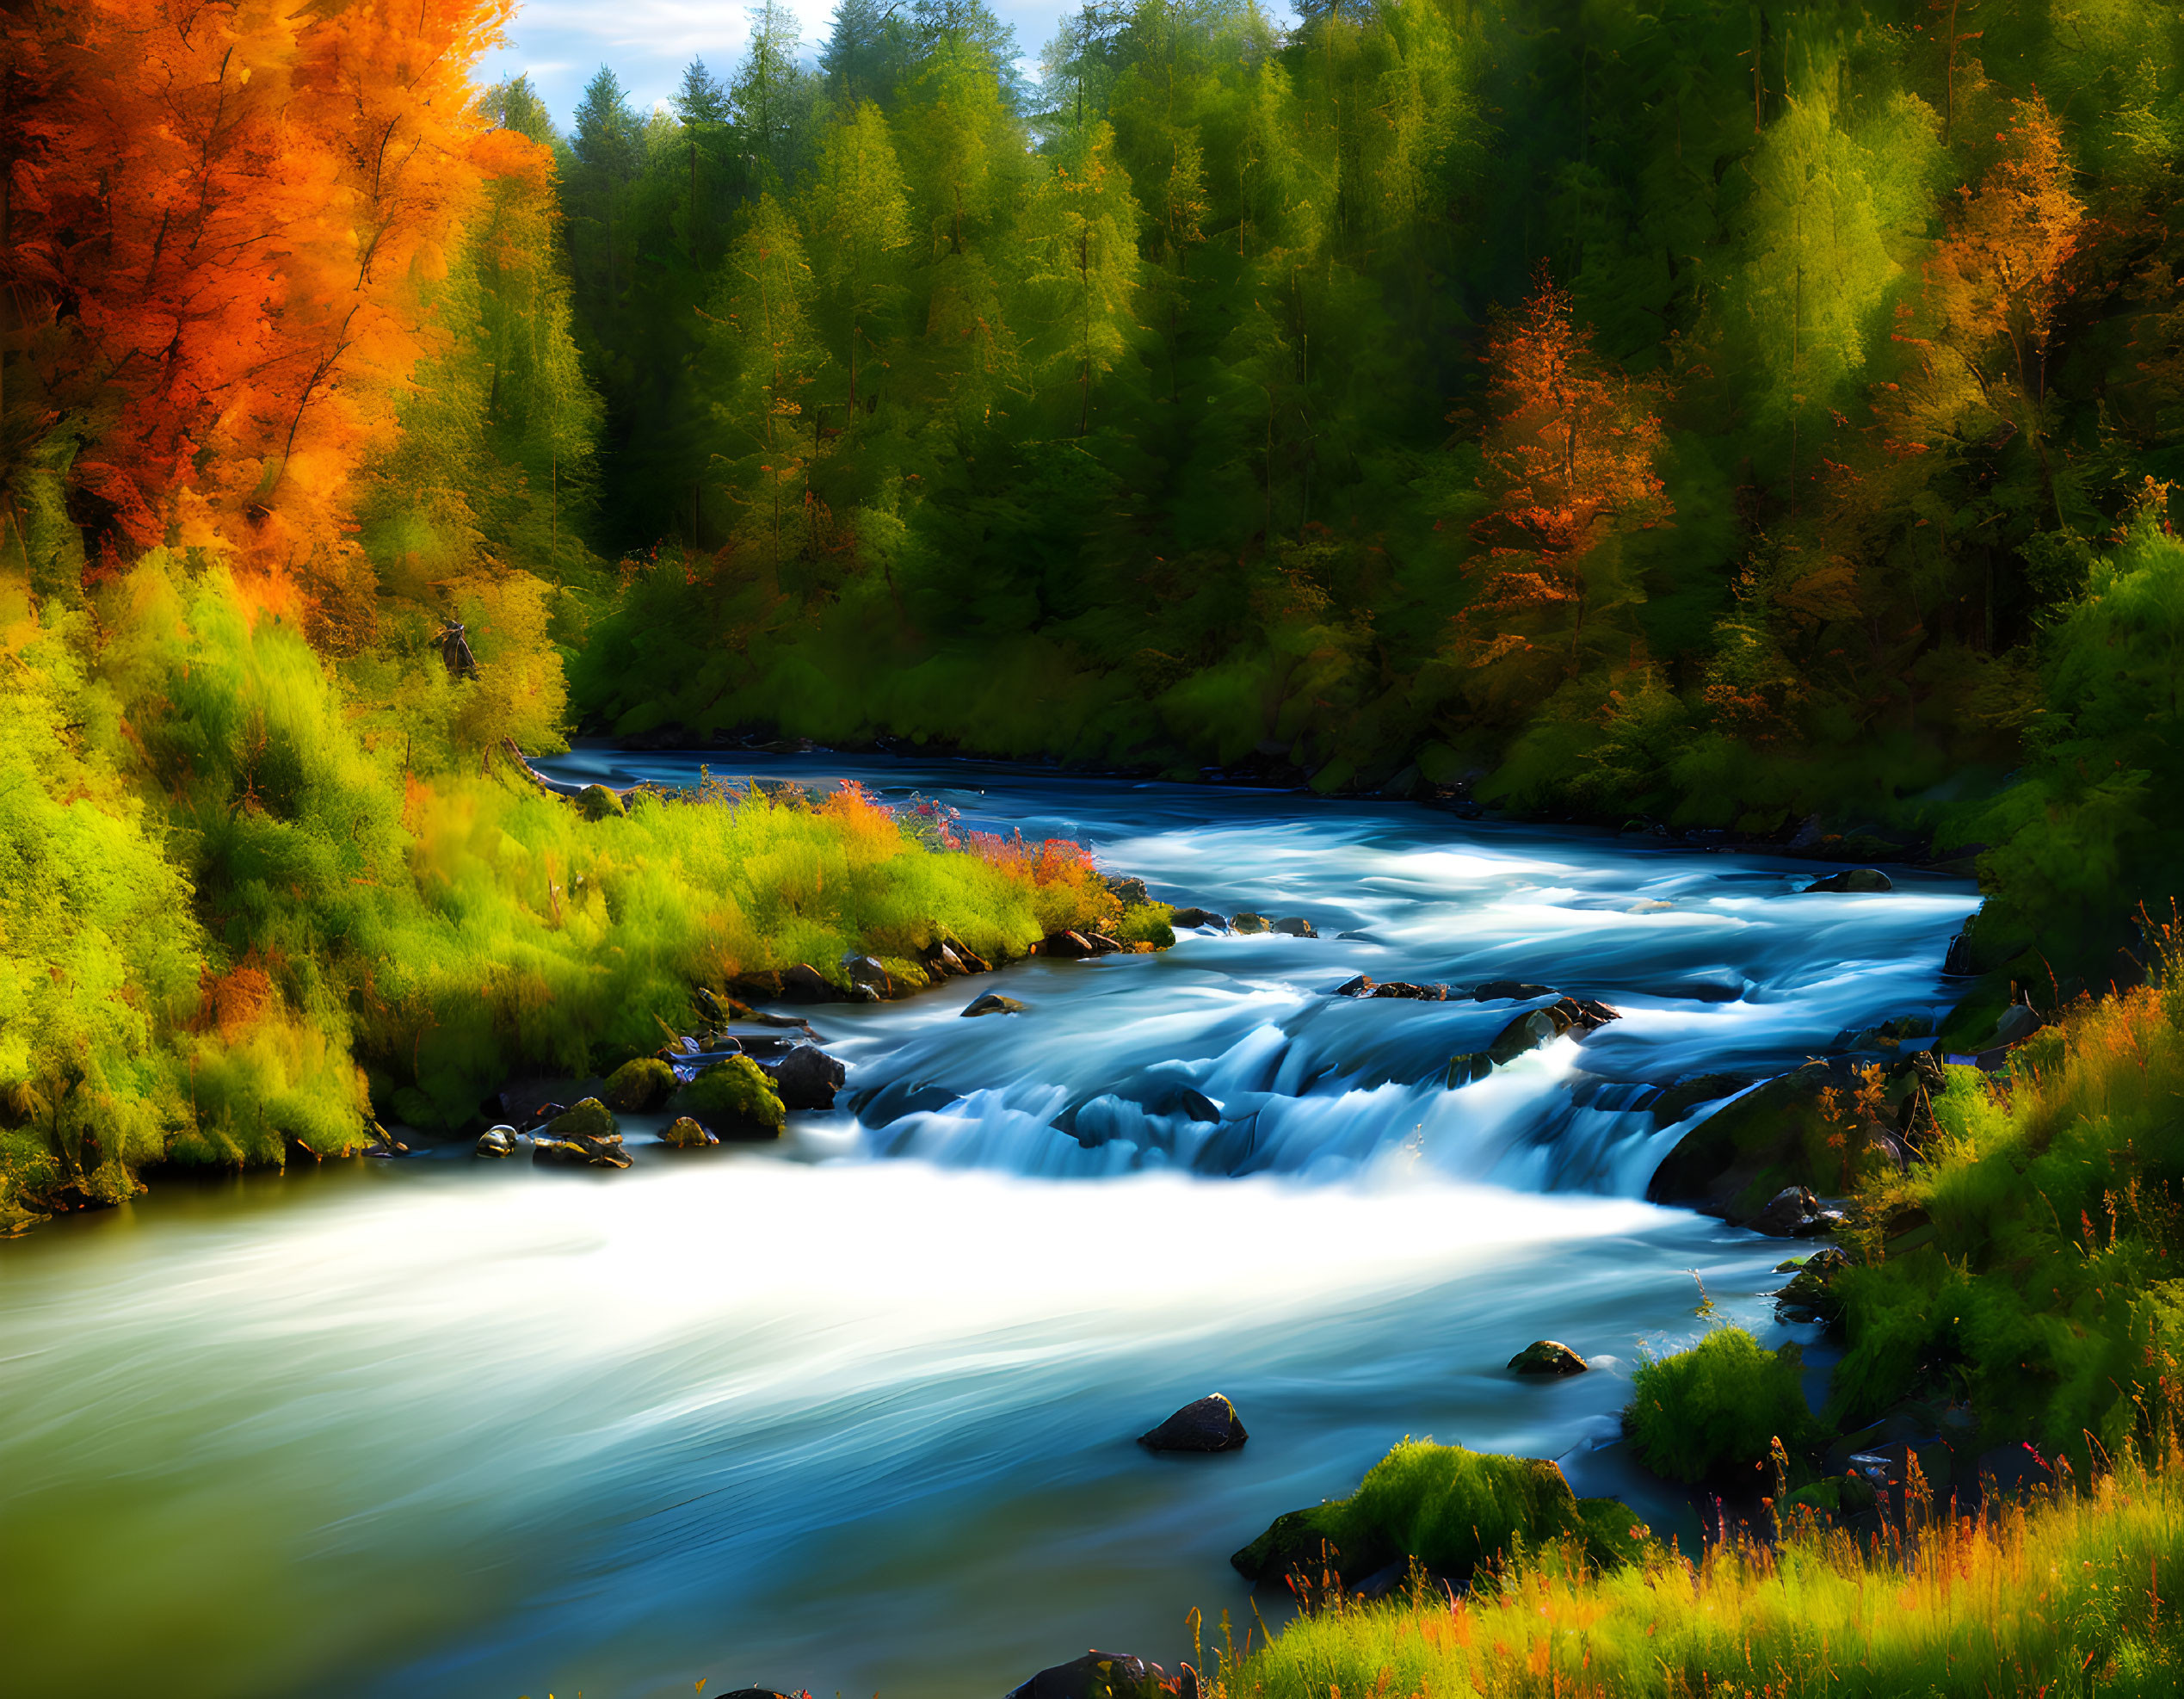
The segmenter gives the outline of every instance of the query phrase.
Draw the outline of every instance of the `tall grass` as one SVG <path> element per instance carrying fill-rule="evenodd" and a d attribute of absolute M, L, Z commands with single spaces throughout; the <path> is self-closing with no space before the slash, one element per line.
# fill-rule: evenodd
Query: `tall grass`
<path fill-rule="evenodd" d="M 2184 1689 L 2184 1492 L 2173 1448 L 2150 1469 L 2129 1461 L 2088 1486 L 1981 1519 L 1939 1517 L 1915 1501 L 1906 1528 L 1870 1542 L 1806 1518 L 1776 1544 L 1730 1541 L 1694 1557 L 1655 1544 L 1643 1561 L 1601 1573 L 1572 1548 L 1481 1574 L 1462 1599 L 1421 1585 L 1406 1598 L 1371 1603 L 1336 1597 L 1262 1644 L 1237 1646 L 1233 1626 L 1212 1690 L 1222 1699 L 1447 1699 L 1467 1695 L 1575 1699 L 1586 1696 L 1947 1696 L 2168 1695 Z"/>

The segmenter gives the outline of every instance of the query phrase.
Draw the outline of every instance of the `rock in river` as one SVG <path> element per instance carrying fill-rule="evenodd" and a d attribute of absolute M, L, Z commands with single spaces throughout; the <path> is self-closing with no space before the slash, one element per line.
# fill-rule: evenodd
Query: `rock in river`
<path fill-rule="evenodd" d="M 1317 938 L 1318 935 L 1312 923 L 1302 917 L 1292 916 L 1272 922 L 1271 930 L 1275 933 L 1299 938 Z"/>
<path fill-rule="evenodd" d="M 785 1106 L 766 1075 L 749 1056 L 737 1055 L 708 1067 L 672 1099 L 669 1106 L 679 1115 L 688 1115 L 723 1140 L 767 1140 L 779 1137 L 786 1121 Z"/>
<path fill-rule="evenodd" d="M 1249 1437 L 1229 1399 L 1216 1393 L 1200 1399 L 1181 1408 L 1154 1429 L 1139 1436 L 1138 1443 L 1151 1450 L 1211 1453 L 1239 1449 Z"/>
<path fill-rule="evenodd" d="M 666 1099 L 676 1090 L 676 1078 L 670 1065 L 657 1057 L 640 1057 L 624 1064 L 608 1078 L 602 1096 L 612 1109 L 620 1113 L 645 1114 Z"/>
<path fill-rule="evenodd" d="M 978 998 L 961 1012 L 965 1018 L 997 1013 L 1013 1015 L 1027 1012 L 1027 1006 L 1016 999 L 999 993 L 985 993 Z"/>
<path fill-rule="evenodd" d="M 1137 1656 L 1094 1650 L 1072 1661 L 1043 1670 L 1006 1696 L 1008 1699 L 1196 1699 L 1199 1690 L 1194 1672 L 1186 1665 L 1180 1683 L 1170 1684 L 1161 1666 Z"/>
<path fill-rule="evenodd" d="M 677 1149 L 705 1148 L 718 1144 L 718 1138 L 688 1115 L 676 1117 L 659 1135 L 662 1143 Z"/>
<path fill-rule="evenodd" d="M 1169 921 L 1172 928 L 1179 930 L 1208 928 L 1224 930 L 1229 930 L 1229 923 L 1223 916 L 1203 908 L 1194 906 L 1175 910 Z"/>
<path fill-rule="evenodd" d="M 1271 929 L 1265 917 L 1252 911 L 1243 911 L 1233 916 L 1230 923 L 1231 930 L 1239 935 L 1255 935 L 1266 933 Z"/>
<path fill-rule="evenodd" d="M 1589 1367 L 1584 1359 L 1567 1345 L 1558 1341 L 1543 1339 L 1533 1342 L 1509 1360 L 1508 1369 L 1521 1375 L 1566 1376 L 1586 1372 Z"/>
<path fill-rule="evenodd" d="M 787 1110 L 830 1111 L 846 1078 L 845 1065 L 812 1044 L 798 1044 L 788 1049 L 778 1060 L 760 1065 Z"/>
<path fill-rule="evenodd" d="M 516 1149 L 517 1133 L 512 1126 L 500 1125 L 490 1128 L 479 1137 L 474 1148 L 474 1155 L 482 1158 L 505 1158 L 514 1154 Z"/>
<path fill-rule="evenodd" d="M 1894 885 L 1887 874 L 1876 868 L 1860 868 L 1844 871 L 1817 880 L 1804 888 L 1805 893 L 1879 893 L 1891 892 Z"/>

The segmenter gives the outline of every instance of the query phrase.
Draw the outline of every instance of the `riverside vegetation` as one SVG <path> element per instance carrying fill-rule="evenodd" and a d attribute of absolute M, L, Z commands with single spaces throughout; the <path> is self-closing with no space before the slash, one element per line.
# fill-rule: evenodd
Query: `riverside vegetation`
<path fill-rule="evenodd" d="M 1681 1455 L 1634 1417 L 1635 1444 L 1672 1476 L 1780 1468 L 1780 1542 L 1602 1562 L 1606 1537 L 1489 1562 L 1466 1603 L 1332 1604 L 1225 1671 L 1237 1691 L 2168 1690 L 2159 1570 L 2171 1542 L 2179 975 L 2086 1001 L 2162 946 L 2132 915 L 2177 895 L 2184 548 L 2171 531 L 2184 391 L 2178 288 L 2184 22 L 2150 1 L 1493 6 L 1424 0 L 1269 17 L 1249 2 L 1082 8 L 1025 79 L 1009 34 L 977 0 L 843 1 L 812 70 L 787 9 L 768 4 L 725 83 L 695 62 L 668 108 L 640 115 L 602 71 L 564 134 L 522 79 L 481 91 L 469 73 L 507 15 L 493 0 L 299 9 L 78 0 L 6 13 L 0 264 L 0 1220 L 128 1195 L 147 1165 L 269 1164 L 358 1147 L 376 1115 L 456 1128 L 510 1067 L 603 1068 L 648 1051 L 705 985 L 863 953 L 908 982 L 938 938 L 993 957 L 1120 917 L 1116 897 L 1072 848 L 949 843 L 860 798 L 638 797 L 581 811 L 536 792 L 515 752 L 558 750 L 573 728 L 700 740 L 744 730 L 1064 757 L 1186 775 L 1206 769 L 1860 853 L 1913 843 L 1974 858 L 1991 895 L 1953 965 L 1990 978 L 1966 1025 L 2029 993 L 2051 1021 L 1995 1080 L 1953 1068 L 1928 1095 L 1912 1163 L 1858 1165 L 1848 1257 L 1796 1277 L 1848 1344 L 1821 1434 L 1713 1419 L 1781 1382 L 1783 1362 L 1725 1334 L 1639 1381 Z M 1810 1448 L 1915 1401 L 1959 1400 L 1988 1440 L 2038 1442 L 2082 1490 L 1970 1527 L 1933 1515 L 1884 1554 Z"/>

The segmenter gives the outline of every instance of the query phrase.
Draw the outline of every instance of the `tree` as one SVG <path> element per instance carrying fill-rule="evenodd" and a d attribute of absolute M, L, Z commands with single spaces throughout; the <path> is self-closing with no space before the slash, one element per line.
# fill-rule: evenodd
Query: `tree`
<path fill-rule="evenodd" d="M 819 91 L 817 79 L 797 61 L 801 31 L 794 13 L 780 0 L 768 0 L 750 10 L 751 40 L 730 88 L 729 102 L 754 162 L 756 181 L 778 193 L 802 167 L 815 125 Z"/>
<path fill-rule="evenodd" d="M 1139 271 L 1137 232 L 1140 214 L 1126 176 L 1114 158 L 1114 132 L 1101 122 L 1057 158 L 1051 176 L 1037 187 L 1018 229 L 1024 259 L 1023 286 L 1033 304 L 1026 322 L 1040 324 L 1034 358 L 1048 372 L 1066 372 L 1077 388 L 1077 434 L 1081 438 L 1088 428 L 1094 380 L 1110 373 L 1127 351 L 1137 326 L 1132 306 Z"/>
<path fill-rule="evenodd" d="M 570 146 L 573 164 L 567 174 L 570 242 L 574 282 L 587 319 L 603 334 L 613 335 L 623 296 L 631 281 L 626 203 L 645 160 L 642 123 L 612 71 L 603 66 L 589 83 L 577 108 Z"/>
<path fill-rule="evenodd" d="M 1663 442 L 1655 392 L 1634 382 L 1594 351 L 1590 331 L 1575 319 L 1570 299 L 1542 263 L 1525 304 L 1495 320 L 1484 353 L 1490 414 L 1483 445 L 1489 508 L 1471 527 L 1480 552 L 1470 568 L 1474 597 L 1456 621 L 1455 658 L 1471 670 L 1489 673 L 1490 690 L 1506 705 L 1513 689 L 1527 696 L 1579 669 L 1588 631 L 1642 593 L 1620 570 L 1619 534 L 1668 522 L 1673 510 L 1654 465 Z"/>
<path fill-rule="evenodd" d="M 847 371 L 847 417 L 854 423 L 860 405 L 859 369 L 861 350 L 872 342 L 875 322 L 891 312 L 907 293 L 899 261 L 913 240 L 908 200 L 885 118 L 876 105 L 865 103 L 828 133 L 808 199 L 806 222 L 818 259 L 817 273 L 824 300 L 822 312 L 836 324 Z"/>
<path fill-rule="evenodd" d="M 839 103 L 852 108 L 861 102 L 891 103 L 902 78 L 907 74 L 912 55 L 910 34 L 901 0 L 882 5 L 879 0 L 840 0 L 832 15 L 832 28 L 817 60 L 828 94 Z"/>

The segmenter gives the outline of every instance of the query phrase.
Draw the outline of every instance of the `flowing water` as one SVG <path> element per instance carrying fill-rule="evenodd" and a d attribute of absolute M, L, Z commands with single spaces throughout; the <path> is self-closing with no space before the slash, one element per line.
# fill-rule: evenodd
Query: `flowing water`
<path fill-rule="evenodd" d="M 0 1244 L 0 1655 L 10 1691 L 65 1695 L 151 1684 L 175 1695 L 649 1696 L 759 1685 L 898 1699 L 991 1695 L 1091 1644 L 1175 1660 L 1189 1607 L 1254 1621 L 1226 1556 L 1280 1511 L 1342 1492 L 1404 1434 L 1560 1458 L 1580 1491 L 1620 1492 L 1663 1517 L 1612 1441 L 1635 1362 L 1697 1336 L 1699 1292 L 1768 1338 L 1779 1244 L 1639 1200 L 1675 1138 L 1631 1102 L 1681 1075 L 1781 1069 L 1879 1019 L 1944 1007 L 1938 964 L 1976 897 L 1965 882 L 1903 870 L 1889 895 L 1799 895 L 1812 864 L 1665 849 L 1648 840 L 1460 821 L 1424 809 L 935 764 L 759 757 L 769 776 L 861 780 L 898 801 L 916 788 L 983 826 L 1078 838 L 1173 902 L 1311 918 L 1319 939 L 1188 934 L 1166 955 L 1027 964 L 898 1004 L 815 1011 L 850 1075 L 844 1109 L 799 1121 L 780 1150 L 673 1153 L 634 1133 L 632 1171 L 570 1174 L 446 1154 L 158 1191 L 139 1205 Z M 1384 980 L 1526 979 L 1615 1004 L 1625 1019 L 1447 1090 L 1448 1057 L 1485 1047 L 1513 1007 L 1328 998 L 1357 972 Z M 1231 1395 L 1253 1436 L 1235 1455 L 1158 1458 L 1132 1436 L 1207 1390 Z M 1595 1371 L 1550 1385 L 1517 1382 L 1502 1364 L 1540 1334 L 1572 1343 Z M 700 757 L 577 755 L 562 774 L 690 781 Z M 1030 1005 L 1021 1017 L 959 1018 L 989 988 Z"/>

